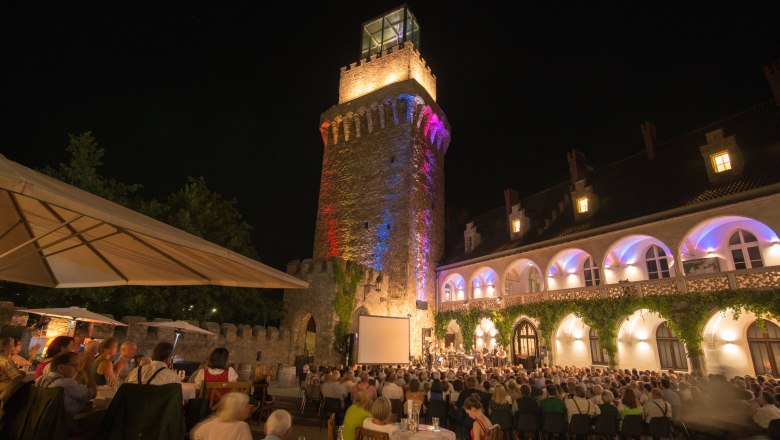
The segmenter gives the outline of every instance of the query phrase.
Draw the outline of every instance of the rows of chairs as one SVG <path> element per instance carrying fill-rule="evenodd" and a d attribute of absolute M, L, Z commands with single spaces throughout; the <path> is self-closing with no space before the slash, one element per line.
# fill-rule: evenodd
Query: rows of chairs
<path fill-rule="evenodd" d="M 514 433 L 519 433 L 521 440 L 528 435 L 541 439 L 569 437 L 582 438 L 593 436 L 608 438 L 629 438 L 638 440 L 644 435 L 656 438 L 671 438 L 670 418 L 660 417 L 652 419 L 646 431 L 641 415 L 629 415 L 624 417 L 621 429 L 618 429 L 618 420 L 614 415 L 602 414 L 593 419 L 589 416 L 584 414 L 573 415 L 570 423 L 566 424 L 566 415 L 561 413 L 548 413 L 540 421 L 535 415 L 518 413 L 513 417 L 509 410 L 497 410 L 492 413 L 490 419 L 503 431 L 505 440 L 514 438 Z"/>

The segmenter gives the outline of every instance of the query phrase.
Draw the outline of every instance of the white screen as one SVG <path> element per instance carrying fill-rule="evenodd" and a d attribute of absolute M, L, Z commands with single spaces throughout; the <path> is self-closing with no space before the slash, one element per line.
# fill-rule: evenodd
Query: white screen
<path fill-rule="evenodd" d="M 409 347 L 410 340 L 409 319 L 366 315 L 359 315 L 358 342 L 358 355 L 357 364 L 408 364 L 410 352 Z"/>

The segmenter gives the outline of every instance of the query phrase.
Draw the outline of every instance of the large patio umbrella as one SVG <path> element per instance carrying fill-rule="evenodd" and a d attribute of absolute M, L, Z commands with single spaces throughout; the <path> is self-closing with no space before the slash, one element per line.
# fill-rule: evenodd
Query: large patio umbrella
<path fill-rule="evenodd" d="M 186 332 L 210 335 L 214 335 L 214 333 L 188 323 L 184 321 L 162 321 L 158 322 L 153 322 L 143 323 L 143 325 L 160 328 L 173 329 L 175 332 L 174 349 L 181 334 Z"/>
<path fill-rule="evenodd" d="M 68 307 L 66 308 L 53 308 L 31 309 L 16 309 L 16 311 L 37 314 L 44 316 L 56 317 L 70 319 L 70 324 L 67 332 L 68 336 L 73 326 L 76 321 L 83 321 L 104 324 L 108 324 L 116 326 L 128 326 L 120 321 L 114 320 L 108 317 L 95 313 L 84 308 L 76 307 Z"/>
<path fill-rule="evenodd" d="M 0 155 L 0 279 L 17 282 L 52 287 L 90 287 L 120 285 L 215 285 L 260 288 L 307 288 L 306 282 L 156 220 L 13 162 Z"/>

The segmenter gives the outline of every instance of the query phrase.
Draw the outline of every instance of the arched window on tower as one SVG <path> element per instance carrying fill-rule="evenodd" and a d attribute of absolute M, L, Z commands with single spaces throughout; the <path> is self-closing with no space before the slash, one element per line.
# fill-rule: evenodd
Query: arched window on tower
<path fill-rule="evenodd" d="M 740 269 L 759 268 L 764 266 L 763 261 L 756 237 L 750 232 L 743 230 L 738 230 L 729 238 L 729 247 L 734 265 L 735 269 Z"/>
<path fill-rule="evenodd" d="M 780 327 L 773 323 L 765 320 L 762 327 L 758 326 L 756 322 L 750 325 L 747 332 L 747 339 L 756 375 L 770 374 L 777 378 L 780 374 Z"/>
<path fill-rule="evenodd" d="M 600 274 L 599 270 L 592 257 L 588 257 L 583 264 L 583 269 L 585 284 L 586 287 L 595 286 L 600 285 Z"/>
<path fill-rule="evenodd" d="M 670 278 L 670 272 L 668 259 L 664 250 L 660 246 L 652 245 L 646 253 L 646 259 L 645 261 L 648 275 L 648 279 Z"/>
<path fill-rule="evenodd" d="M 607 354 L 605 350 L 601 348 L 597 333 L 592 327 L 589 332 L 590 347 L 591 351 L 592 363 L 595 365 L 609 365 L 609 359 Z"/>
<path fill-rule="evenodd" d="M 532 267 L 529 269 L 528 286 L 528 293 L 535 293 L 541 291 L 541 276 L 538 269 L 536 267 Z"/>
<path fill-rule="evenodd" d="M 656 334 L 656 338 L 660 360 L 660 368 L 665 369 L 686 370 L 688 369 L 686 353 L 684 345 L 680 342 L 676 335 L 668 327 L 667 322 L 663 322 L 658 328 Z"/>

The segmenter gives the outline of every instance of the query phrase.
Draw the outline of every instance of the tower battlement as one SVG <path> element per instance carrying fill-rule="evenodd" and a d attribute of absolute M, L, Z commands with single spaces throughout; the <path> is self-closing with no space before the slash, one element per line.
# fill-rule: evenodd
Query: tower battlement
<path fill-rule="evenodd" d="M 353 63 L 341 68 L 339 87 L 339 105 L 380 89 L 391 84 L 410 79 L 417 81 L 435 101 L 436 97 L 436 77 L 411 41 L 407 41 L 401 46 L 395 46 L 383 51 L 378 55 L 374 54 L 367 58 L 361 59 L 359 63 Z"/>

